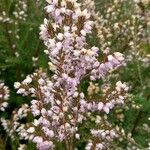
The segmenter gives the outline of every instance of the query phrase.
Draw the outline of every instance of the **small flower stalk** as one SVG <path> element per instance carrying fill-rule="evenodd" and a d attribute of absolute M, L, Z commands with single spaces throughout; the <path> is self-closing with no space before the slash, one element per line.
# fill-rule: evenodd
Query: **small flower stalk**
<path fill-rule="evenodd" d="M 8 101 L 10 94 L 9 95 L 10 92 L 7 86 L 6 87 L 3 81 L 0 81 L 0 111 L 5 111 L 5 109 L 6 109 L 8 105 Z"/>
<path fill-rule="evenodd" d="M 14 129 L 22 139 L 29 140 L 36 144 L 38 150 L 51 150 L 57 148 L 57 143 L 61 143 L 65 146 L 67 150 L 72 150 L 77 147 L 77 142 L 82 138 L 82 134 L 81 130 L 91 118 L 95 118 L 92 126 L 88 130 L 90 134 L 86 142 L 87 144 L 85 148 L 87 150 L 93 150 L 91 149 L 99 150 L 108 149 L 110 146 L 112 141 L 119 136 L 116 129 L 113 129 L 112 125 L 107 120 L 107 116 L 115 106 L 124 104 L 127 94 L 128 88 L 125 83 L 118 81 L 114 87 L 104 85 L 98 89 L 102 92 L 100 98 L 93 99 L 85 94 L 81 87 L 82 81 L 88 79 L 91 83 L 100 79 L 105 79 L 106 76 L 124 64 L 124 58 L 122 54 L 118 52 L 115 52 L 111 54 L 106 53 L 105 51 L 101 52 L 97 46 L 90 47 L 87 41 L 87 37 L 91 34 L 95 23 L 92 19 L 93 18 L 91 12 L 75 0 L 50 0 L 49 4 L 45 8 L 47 16 L 44 20 L 44 24 L 40 25 L 40 37 L 44 42 L 46 48 L 45 52 L 48 56 L 49 60 L 48 65 L 53 74 L 50 78 L 44 71 L 39 70 L 32 74 L 27 76 L 21 83 L 17 82 L 14 85 L 17 90 L 17 93 L 26 96 L 30 96 L 32 99 L 29 105 L 23 105 L 18 111 L 14 113 L 16 117 L 15 119 L 16 125 Z M 28 115 L 32 116 L 33 121 L 26 124 L 19 124 L 20 116 L 26 117 Z M 6 124 L 4 120 L 2 124 Z M 103 127 L 103 123 L 105 124 L 105 128 Z"/>

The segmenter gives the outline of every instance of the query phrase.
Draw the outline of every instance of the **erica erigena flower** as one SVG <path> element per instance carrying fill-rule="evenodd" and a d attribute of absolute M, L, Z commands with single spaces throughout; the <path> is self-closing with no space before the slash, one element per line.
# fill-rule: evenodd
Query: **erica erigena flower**
<path fill-rule="evenodd" d="M 104 78 L 108 73 L 122 65 L 124 59 L 122 53 L 116 52 L 108 56 L 105 54 L 103 60 L 99 61 L 98 57 L 99 55 L 99 48 L 94 46 L 90 48 L 85 38 L 91 33 L 94 23 L 91 19 L 91 14 L 88 9 L 84 8 L 75 0 L 50 0 L 49 5 L 45 8 L 48 18 L 44 18 L 44 23 L 40 27 L 40 37 L 44 42 L 47 49 L 45 52 L 49 58 L 49 68 L 53 71 L 54 75 L 50 78 L 44 73 L 40 71 L 27 76 L 25 80 L 20 83 L 16 82 L 15 85 L 18 94 L 29 95 L 33 98 L 31 102 L 30 110 L 32 114 L 36 118 L 31 124 L 29 128 L 19 130 L 19 133 L 22 138 L 28 139 L 37 144 L 37 148 L 41 150 L 47 150 L 54 149 L 56 142 L 64 142 L 68 150 L 73 149 L 73 140 L 80 140 L 79 125 L 88 119 L 87 112 L 96 112 L 99 114 L 102 112 L 108 114 L 115 105 L 123 103 L 126 96 L 127 89 L 125 85 L 120 82 L 116 84 L 116 89 L 111 93 L 105 93 L 103 100 L 89 100 L 81 90 L 81 82 L 85 77 L 89 77 L 89 80 L 96 80 L 100 78 Z M 96 129 L 91 131 L 91 137 L 94 132 L 102 132 Z M 107 148 L 99 143 L 95 147 Z M 111 130 L 108 134 L 113 138 L 115 137 Z"/>

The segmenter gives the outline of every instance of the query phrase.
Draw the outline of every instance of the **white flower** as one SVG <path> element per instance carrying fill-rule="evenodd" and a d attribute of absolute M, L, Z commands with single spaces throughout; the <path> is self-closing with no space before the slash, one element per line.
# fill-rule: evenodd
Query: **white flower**
<path fill-rule="evenodd" d="M 19 88 L 21 84 L 19 82 L 15 82 L 14 85 L 15 89 L 18 89 Z"/>
<path fill-rule="evenodd" d="M 73 94 L 74 99 L 75 98 L 79 96 L 77 95 L 80 93 L 76 92 Z"/>
<path fill-rule="evenodd" d="M 49 54 L 49 51 L 48 50 L 44 50 L 45 55 L 46 54 Z"/>
<path fill-rule="evenodd" d="M 32 133 L 35 132 L 35 128 L 34 127 L 30 127 L 27 131 L 28 133 Z"/>
<path fill-rule="evenodd" d="M 75 138 L 79 140 L 80 139 L 80 135 L 79 134 L 75 134 Z"/>
<path fill-rule="evenodd" d="M 122 81 L 118 81 L 116 84 L 116 89 L 119 93 L 121 90 L 122 89 L 126 91 L 128 91 L 128 88 L 126 84 L 121 82 Z"/>
<path fill-rule="evenodd" d="M 119 53 L 120 52 L 115 52 L 114 54 L 116 58 L 120 61 L 123 61 L 124 59 L 123 54 Z"/>
<path fill-rule="evenodd" d="M 45 108 L 42 108 L 41 113 L 44 117 L 45 116 L 47 112 Z"/>
<path fill-rule="evenodd" d="M 55 40 L 53 39 L 49 39 L 50 47 L 54 47 L 55 45 Z"/>
<path fill-rule="evenodd" d="M 96 150 L 102 150 L 104 148 L 103 144 L 99 143 L 100 144 L 96 144 Z"/>
<path fill-rule="evenodd" d="M 46 82 L 41 78 L 38 80 L 38 82 L 41 86 L 42 85 Z"/>
<path fill-rule="evenodd" d="M 98 105 L 98 110 L 101 111 L 104 105 L 102 102 L 99 102 Z"/>
<path fill-rule="evenodd" d="M 27 78 L 21 83 L 26 84 L 28 84 L 32 82 L 32 78 L 29 76 L 25 77 Z"/>
<path fill-rule="evenodd" d="M 77 12 L 76 13 L 77 17 L 81 16 L 82 15 L 82 11 L 79 9 L 75 11 Z"/>
<path fill-rule="evenodd" d="M 62 43 L 60 42 L 59 41 L 56 45 L 56 46 L 59 51 L 62 47 Z"/>
<path fill-rule="evenodd" d="M 68 32 L 70 28 L 69 26 L 64 26 L 64 30 L 65 34 L 67 33 L 70 34 Z"/>
<path fill-rule="evenodd" d="M 75 49 L 74 54 L 76 57 L 80 56 L 81 52 L 80 50 L 76 50 Z"/>
<path fill-rule="evenodd" d="M 84 93 L 83 92 L 81 93 L 80 94 L 81 99 L 85 98 L 84 97 Z"/>
<path fill-rule="evenodd" d="M 84 36 L 86 36 L 86 31 L 85 30 L 81 30 L 80 33 Z"/>
<path fill-rule="evenodd" d="M 58 33 L 57 37 L 60 41 L 63 40 L 63 34 L 62 33 Z"/>
<path fill-rule="evenodd" d="M 20 88 L 17 92 L 17 94 L 24 94 L 25 90 L 26 89 Z"/>
<path fill-rule="evenodd" d="M 8 102 L 4 102 L 3 101 L 2 106 L 6 108 L 8 106 Z"/>
<path fill-rule="evenodd" d="M 52 5 L 48 5 L 46 8 L 47 13 L 50 13 L 54 11 L 54 6 Z M 51 0 L 47 0 L 45 1 L 49 1 Z"/>
<path fill-rule="evenodd" d="M 40 125 L 39 124 L 39 121 L 36 119 L 34 119 L 33 125 L 36 126 Z"/>
<path fill-rule="evenodd" d="M 50 129 L 47 133 L 48 136 L 52 138 L 53 136 L 54 138 L 54 132 L 51 130 Z"/>
<path fill-rule="evenodd" d="M 43 142 L 43 138 L 38 136 L 36 136 L 35 138 L 34 136 L 33 142 L 38 143 L 39 143 Z"/>
<path fill-rule="evenodd" d="M 112 55 L 108 55 L 108 61 L 113 61 L 114 59 L 114 58 Z"/>
<path fill-rule="evenodd" d="M 109 111 L 109 107 L 105 106 L 103 108 L 104 112 L 106 112 L 106 114 L 109 114 L 110 110 Z"/>

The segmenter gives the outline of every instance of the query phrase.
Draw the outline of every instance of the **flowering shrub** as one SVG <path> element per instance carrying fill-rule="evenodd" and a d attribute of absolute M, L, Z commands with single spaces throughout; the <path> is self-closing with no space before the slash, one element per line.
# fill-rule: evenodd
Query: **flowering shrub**
<path fill-rule="evenodd" d="M 133 101 L 134 97 L 127 94 L 129 87 L 119 79 L 126 75 L 124 70 L 118 71 L 121 66 L 127 66 L 123 68 L 129 68 L 128 64 L 132 64 L 135 57 L 138 65 L 138 74 L 141 82 L 140 66 L 139 62 L 143 61 L 142 66 L 148 68 L 149 55 L 145 54 L 141 55 L 140 49 L 142 44 L 148 41 L 147 36 L 149 24 L 147 7 L 150 4 L 146 1 L 137 1 L 115 0 L 107 4 L 102 2 L 104 9 L 100 7 L 100 13 L 96 13 L 96 8 L 93 0 L 87 0 L 79 2 L 76 0 L 48 0 L 48 5 L 45 7 L 46 15 L 44 22 L 40 27 L 40 38 L 43 42 L 46 48 L 44 51 L 48 57 L 48 65 L 44 65 L 47 69 L 38 69 L 33 73 L 31 73 L 34 68 L 38 68 L 38 61 L 45 61 L 40 58 L 39 47 L 39 41 L 35 53 L 29 55 L 31 60 L 29 65 L 30 71 L 22 72 L 20 63 L 16 62 L 17 74 L 21 77 L 16 80 L 24 77 L 25 74 L 30 73 L 22 82 L 15 82 L 14 86 L 17 91 L 17 94 L 21 94 L 24 98 L 25 102 L 21 107 L 12 111 L 12 116 L 7 119 L 1 118 L 1 123 L 8 136 L 10 136 L 12 141 L 17 141 L 18 149 L 26 149 L 25 141 L 33 143 L 33 149 L 47 150 L 54 149 L 65 149 L 69 150 L 78 149 L 94 150 L 113 149 L 123 149 L 125 144 L 127 149 L 142 149 L 143 147 L 135 142 L 134 136 L 135 128 L 144 129 L 138 126 L 139 122 L 138 120 L 144 105 L 138 105 Z M 17 1 L 16 8 L 18 9 L 12 13 L 12 22 L 7 17 L 6 12 L 2 12 L 3 16 L 0 19 L 6 26 L 9 24 L 18 25 L 22 20 L 26 25 L 28 17 L 33 17 L 28 14 L 29 6 L 27 1 Z M 131 131 L 123 129 L 126 115 L 125 113 L 131 110 L 140 110 Z M 24 57 L 18 53 L 21 53 L 19 41 L 14 45 L 11 40 L 10 47 L 17 60 Z M 7 104 L 3 95 L 10 95 L 6 87 L 1 83 L 2 99 L 0 105 L 3 111 Z M 130 16 L 124 9 L 124 7 L 136 8 Z M 37 7 L 43 7 L 42 2 L 36 1 Z M 149 132 L 149 126 L 144 123 L 145 131 Z M 134 87 L 131 80 L 131 91 Z M 6 33 L 9 33 L 8 28 L 6 28 Z M 24 52 L 27 56 L 30 53 Z M 28 30 L 33 31 L 32 27 Z M 129 143 L 124 144 L 125 140 Z M 30 22 L 33 26 L 36 24 Z M 17 19 L 17 23 L 13 22 Z M 142 9 L 144 5 L 144 12 Z M 7 41 L 9 42 L 10 36 Z M 15 38 L 19 38 L 19 35 Z"/>
<path fill-rule="evenodd" d="M 122 54 L 118 52 L 115 52 L 111 55 L 104 55 L 104 58 L 100 61 L 98 60 L 99 50 L 96 46 L 90 48 L 86 42 L 86 36 L 91 33 L 94 23 L 91 19 L 91 14 L 87 9 L 83 9 L 79 3 L 75 1 L 51 1 L 49 5 L 46 7 L 46 11 L 50 19 L 44 19 L 44 24 L 39 28 L 41 29 L 40 36 L 47 48 L 45 52 L 48 56 L 50 60 L 50 68 L 54 73 L 50 79 L 45 73 L 36 73 L 29 75 L 21 83 L 17 82 L 15 84 L 15 88 L 18 89 L 17 93 L 25 96 L 30 95 L 35 98 L 31 102 L 29 109 L 34 117 L 36 118 L 28 129 L 21 125 L 17 130 L 21 138 L 28 139 L 37 144 L 37 149 L 53 149 L 55 146 L 55 142 L 65 142 L 65 145 L 68 150 L 73 149 L 73 144 L 75 139 L 80 140 L 79 126 L 83 124 L 83 122 L 88 120 L 87 113 L 91 112 L 93 114 L 95 111 L 98 115 L 102 112 L 108 114 L 113 107 L 118 104 L 123 104 L 126 97 L 126 93 L 128 89 L 126 85 L 121 83 L 120 81 L 116 83 L 116 86 L 113 92 L 110 92 L 108 88 L 106 91 L 105 89 L 101 99 L 97 100 L 88 100 L 85 95 L 81 90 L 80 85 L 82 81 L 85 77 L 94 80 L 105 77 L 108 73 L 117 68 L 123 63 L 124 59 Z M 118 136 L 113 129 L 106 129 L 99 129 L 96 124 L 95 129 L 91 129 L 91 140 L 86 147 L 87 150 L 92 148 L 97 149 L 103 149 L 109 147 L 109 143 Z M 16 130 L 16 126 L 13 126 L 14 130 Z M 21 114 L 18 116 L 25 116 Z M 94 139 L 92 141 L 92 135 Z"/>

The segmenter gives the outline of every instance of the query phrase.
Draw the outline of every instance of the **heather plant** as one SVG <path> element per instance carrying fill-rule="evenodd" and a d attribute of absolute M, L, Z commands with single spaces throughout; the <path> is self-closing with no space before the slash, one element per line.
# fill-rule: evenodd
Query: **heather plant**
<path fill-rule="evenodd" d="M 149 31 L 149 0 L 134 1 L 130 0 L 95 1 L 89 0 L 82 1 L 72 0 L 47 0 L 47 6 L 45 7 L 46 17 L 42 25 L 39 24 L 43 18 L 43 13 L 44 3 L 38 0 L 34 2 L 15 0 L 8 4 L 8 0 L 0 2 L 1 14 L 0 20 L 2 24 L 1 30 L 5 32 L 4 41 L 0 40 L 2 52 L 1 69 L 1 78 L 6 80 L 6 84 L 10 86 L 11 95 L 8 101 L 9 91 L 2 81 L 0 88 L 0 94 L 2 98 L 0 103 L 1 111 L 7 111 L 2 113 L 1 123 L 5 137 L 1 136 L 0 140 L 2 149 L 10 149 L 7 142 L 11 141 L 11 149 L 39 149 L 43 150 L 58 149 L 65 149 L 69 150 L 76 149 L 96 150 L 107 149 L 140 149 L 149 148 L 149 110 L 149 80 L 148 76 L 149 62 L 149 56 L 148 52 L 149 44 L 149 39 L 148 35 Z M 40 40 L 38 33 L 38 26 L 40 26 Z M 14 85 L 16 90 L 12 89 L 13 81 Z M 16 102 L 17 108 L 12 108 Z M 129 88 L 124 82 L 128 82 Z M 22 97 L 15 94 L 16 93 L 22 95 Z M 43 51 L 48 57 L 43 55 Z M 7 109 L 11 107 L 11 112 Z M 43 39 L 44 47 L 41 42 Z M 8 11 L 4 11 L 8 7 Z M 9 56 L 5 56 L 9 53 Z"/>
<path fill-rule="evenodd" d="M 124 60 L 123 56 L 120 52 L 115 52 L 111 55 L 104 55 L 104 59 L 98 60 L 99 53 L 99 49 L 94 46 L 90 48 L 86 42 L 86 36 L 91 33 L 94 23 L 91 19 L 91 15 L 88 9 L 83 9 L 79 2 L 73 1 L 50 1 L 50 4 L 46 8 L 48 19 L 44 18 L 44 24 L 41 25 L 40 30 L 40 36 L 47 48 L 44 53 L 48 54 L 50 68 L 53 73 L 52 77 L 47 77 L 46 73 L 41 72 L 37 72 L 27 76 L 21 83 L 16 82 L 14 86 L 18 89 L 17 93 L 25 96 L 30 95 L 34 98 L 30 103 L 30 108 L 22 107 L 13 118 L 13 130 L 18 132 L 21 138 L 31 141 L 36 144 L 38 149 L 54 149 L 57 143 L 63 143 L 68 150 L 74 149 L 74 142 L 80 139 L 82 135 L 79 130 L 82 128 L 82 124 L 86 123 L 91 117 L 101 113 L 108 114 L 112 108 L 119 104 L 123 104 L 125 99 L 128 88 L 125 84 L 118 81 L 115 87 L 112 87 L 111 93 L 108 89 L 102 91 L 101 99 L 94 100 L 87 99 L 80 86 L 83 79 L 88 78 L 93 81 L 97 79 L 103 78 L 111 71 L 121 66 Z M 85 149 L 101 149 L 108 148 L 113 139 L 119 136 L 109 123 L 104 118 L 104 123 L 106 124 L 105 128 L 100 128 L 96 125 L 102 123 L 96 120 L 97 124 L 93 125 L 93 128 L 89 128 L 89 139 Z M 35 119 L 27 125 L 25 124 L 19 124 L 17 121 L 22 118 L 29 108 L 30 115 L 31 114 Z M 5 119 L 1 121 L 5 125 Z M 12 138 L 13 136 L 13 131 L 11 130 Z M 7 130 L 7 126 L 3 126 L 5 127 Z"/>
<path fill-rule="evenodd" d="M 110 53 L 113 51 L 118 51 L 124 53 L 128 67 L 125 67 L 135 70 L 135 68 L 130 68 L 134 63 L 134 67 L 136 66 L 138 74 L 138 78 L 140 82 L 139 84 L 144 87 L 149 88 L 149 87 L 146 83 L 149 81 L 144 82 L 142 78 L 142 72 L 144 72 L 144 67 L 147 71 L 149 68 L 149 63 L 150 65 L 149 58 L 149 43 L 150 45 L 149 36 L 149 31 L 150 27 L 149 18 L 149 8 L 150 2 L 148 1 L 136 1 L 117 0 L 106 2 L 99 3 L 104 5 L 104 10 L 102 7 L 96 14 L 95 12 L 96 8 L 94 6 L 94 2 L 90 0 L 87 0 L 85 4 L 89 5 L 89 7 L 92 11 L 93 12 L 93 16 L 96 20 L 96 26 L 100 48 L 101 49 L 106 53 Z M 134 84 L 138 82 L 133 82 L 129 84 L 133 87 L 135 92 L 141 92 L 145 90 L 143 89 L 137 89 L 136 91 Z M 124 9 L 128 7 L 129 8 L 128 12 L 126 9 Z M 144 95 L 148 95 L 145 93 L 144 91 Z"/>
<path fill-rule="evenodd" d="M 148 115 L 149 117 L 149 106 L 150 108 L 149 99 L 149 66 L 150 62 L 149 55 L 149 47 L 150 43 L 149 38 L 149 33 L 150 29 L 149 22 L 149 15 L 150 1 L 136 1 L 116 0 L 107 2 L 103 1 L 99 2 L 101 4 L 97 6 L 98 10 L 96 14 L 95 9 L 93 1 L 89 1 L 87 0 L 85 5 L 88 4 L 93 13 L 94 18 L 97 19 L 96 28 L 98 35 L 98 40 L 100 45 L 100 49 L 104 50 L 106 54 L 107 53 L 111 53 L 111 51 L 119 51 L 124 53 L 126 60 L 127 66 L 120 72 L 121 74 L 116 73 L 108 75 L 108 82 L 112 82 L 114 80 L 120 78 L 130 84 L 130 91 L 131 95 L 130 99 L 131 101 L 127 104 L 130 109 L 128 111 L 123 109 L 123 110 L 116 111 L 118 120 L 122 122 L 121 124 L 126 130 L 135 140 L 139 140 L 142 145 L 147 145 L 149 137 L 147 133 L 142 129 L 146 122 L 149 127 Z M 142 137 L 146 137 L 144 141 L 140 140 L 140 138 L 143 139 Z M 101 7 L 101 9 L 98 9 L 102 3 L 104 7 Z M 134 112 L 136 114 L 134 118 L 132 114 Z M 139 127 L 142 130 L 139 133 Z M 128 127 L 125 125 L 130 124 Z M 144 121 L 144 124 L 140 123 Z M 127 124 L 123 122 L 128 122 Z"/>

